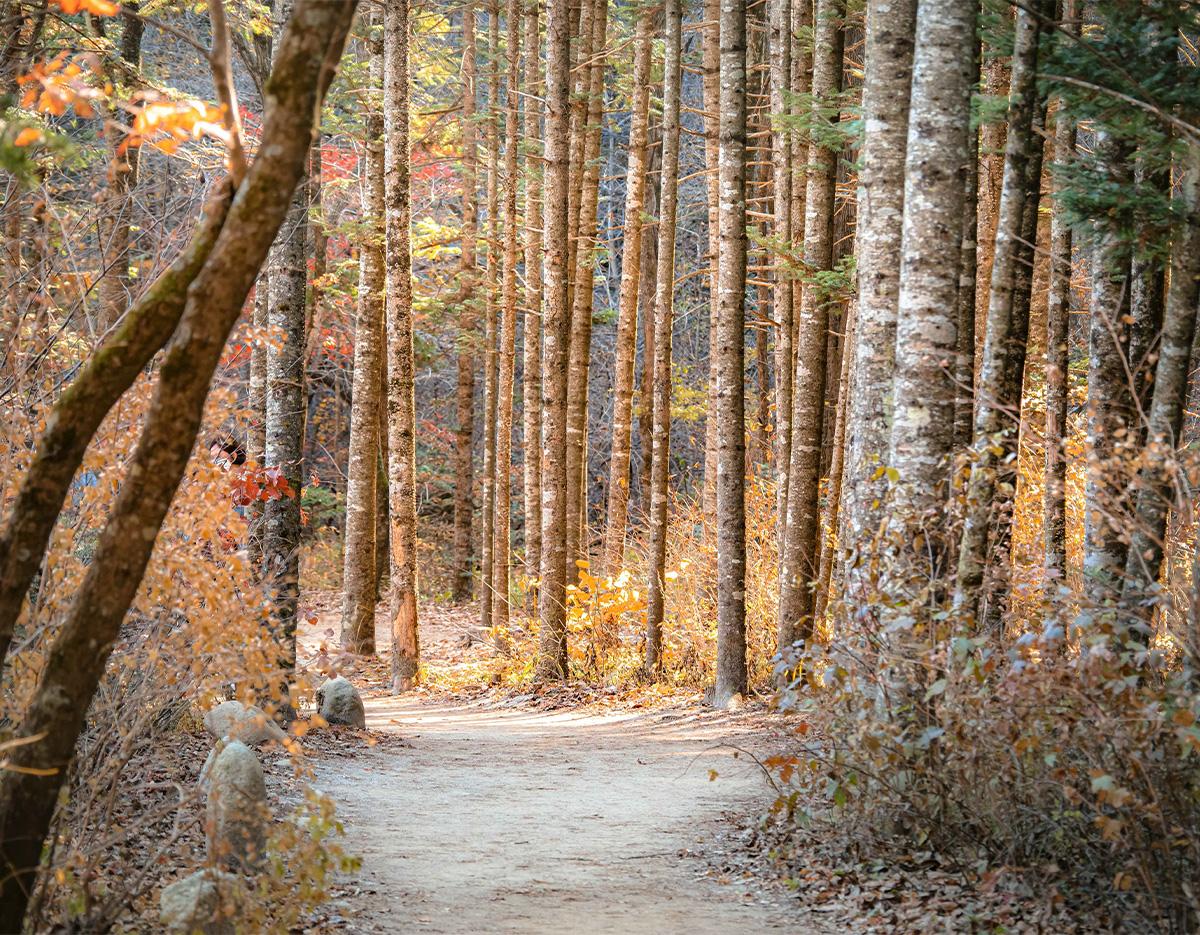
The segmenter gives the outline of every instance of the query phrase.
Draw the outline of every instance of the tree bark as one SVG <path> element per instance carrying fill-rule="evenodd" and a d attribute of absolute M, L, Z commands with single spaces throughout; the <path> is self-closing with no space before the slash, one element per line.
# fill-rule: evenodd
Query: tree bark
<path fill-rule="evenodd" d="M 1105 217 L 1093 221 L 1092 280 L 1092 308 L 1090 317 L 1087 413 L 1088 458 L 1085 489 L 1084 572 L 1088 597 L 1098 605 L 1118 596 L 1127 555 L 1127 545 L 1121 540 L 1128 520 L 1125 491 L 1134 407 L 1125 351 L 1128 334 L 1129 291 L 1131 254 L 1121 232 L 1112 228 Z M 1129 149 L 1104 131 L 1097 132 L 1094 150 L 1113 185 L 1129 183 Z"/>
<path fill-rule="evenodd" d="M 680 0 L 666 0 L 665 11 L 662 164 L 660 176 L 660 211 L 657 235 L 657 264 L 654 309 L 654 362 L 652 459 L 648 524 L 649 540 L 645 664 L 647 672 L 653 675 L 661 670 L 668 512 L 671 411 L 671 358 L 679 150 L 681 79 L 681 30 L 682 16 Z"/>
<path fill-rule="evenodd" d="M 579 200 L 579 216 L 572 298 L 568 378 L 567 467 L 567 584 L 574 583 L 578 577 L 577 560 L 589 559 L 586 526 L 588 503 L 587 467 L 588 399 L 596 256 L 597 210 L 599 189 L 601 132 L 604 98 L 605 49 L 608 13 L 607 0 L 596 0 L 592 21 L 593 37 L 583 156 L 582 185 Z"/>
<path fill-rule="evenodd" d="M 519 222 L 517 214 L 519 130 L 519 98 L 518 94 L 521 26 L 519 0 L 508 0 L 506 18 L 508 31 L 505 145 L 503 177 L 503 207 L 504 245 L 501 300 L 502 308 L 498 396 L 493 565 L 493 611 L 491 625 L 499 642 L 504 643 L 510 615 L 509 598 L 509 574 L 511 549 L 511 519 L 512 437 L 517 303 L 517 278 Z"/>
<path fill-rule="evenodd" d="M 614 575 L 623 567 L 626 525 L 628 515 L 632 428 L 632 408 L 638 313 L 638 300 L 645 200 L 650 86 L 652 13 L 642 9 L 637 15 L 635 39 L 628 164 L 617 335 L 613 418 L 604 569 Z M 640 311 L 643 316 L 651 313 L 644 306 Z"/>
<path fill-rule="evenodd" d="M 1066 487 L 1069 396 L 1069 318 L 1071 306 L 1072 230 L 1057 196 L 1052 207 L 1050 245 L 1050 277 L 1047 303 L 1044 516 L 1045 567 L 1047 578 L 1064 581 L 1066 574 Z M 1055 117 L 1054 160 L 1056 167 L 1065 168 L 1074 157 L 1076 142 L 1076 126 L 1060 101 Z M 1066 28 L 1075 20 L 1072 1 L 1064 3 L 1063 16 Z M 1058 182 L 1059 192 L 1065 183 Z"/>
<path fill-rule="evenodd" d="M 893 521 L 898 529 L 926 530 L 925 548 L 939 561 L 945 560 L 944 491 L 948 457 L 952 451 L 956 391 L 951 367 L 957 348 L 957 299 L 964 196 L 963 177 L 969 157 L 969 134 L 976 8 L 959 0 L 922 0 L 918 8 L 905 170 L 904 211 L 899 282 L 893 418 L 889 462 L 896 475 Z"/>
<path fill-rule="evenodd" d="M 463 96 L 461 130 L 462 136 L 462 224 L 460 273 L 462 302 L 459 317 L 456 394 L 455 485 L 454 516 L 453 597 L 456 602 L 468 601 L 472 592 L 472 549 L 471 540 L 474 500 L 473 438 L 474 431 L 475 345 L 478 270 L 476 256 L 478 236 L 476 102 L 477 87 L 476 8 L 472 1 L 464 8 L 462 31 L 463 54 L 462 63 Z"/>
<path fill-rule="evenodd" d="M 829 300 L 816 277 L 833 267 L 833 213 L 838 149 L 828 140 L 839 118 L 833 117 L 832 126 L 816 131 L 809 149 L 805 207 L 804 260 L 807 275 L 796 320 L 798 330 L 792 386 L 791 434 L 786 528 L 780 571 L 780 590 L 778 610 L 778 649 L 783 652 L 797 640 L 808 640 L 812 635 L 814 600 L 813 582 L 818 578 L 821 456 L 827 369 L 826 360 Z M 826 110 L 835 104 L 841 85 L 845 6 L 842 0 L 821 0 L 816 6 L 812 87 L 814 127 L 827 121 Z"/>
<path fill-rule="evenodd" d="M 360 179 L 363 235 L 359 245 L 359 291 L 354 336 L 354 362 L 344 544 L 342 644 L 355 654 L 375 653 L 375 613 L 377 589 L 377 562 L 387 561 L 377 542 L 378 484 L 382 358 L 384 350 L 385 261 L 382 234 L 384 223 L 384 185 L 383 116 L 377 99 L 369 103 L 364 116 L 364 135 Z M 373 29 L 368 39 L 370 90 L 383 86 L 383 39 Z"/>
<path fill-rule="evenodd" d="M 791 275 L 785 270 L 786 256 L 790 249 L 792 230 L 792 196 L 791 133 L 780 121 L 788 115 L 791 72 L 791 37 L 792 0 L 772 0 L 769 7 L 770 107 L 773 118 L 772 146 L 773 220 L 772 234 L 780 246 L 773 259 L 776 268 L 773 276 L 772 309 L 775 328 L 775 383 L 774 470 L 776 481 L 777 517 L 786 518 L 788 479 L 790 465 L 793 352 L 793 315 Z M 780 555 L 782 555 L 787 522 L 778 522 Z"/>
<path fill-rule="evenodd" d="M 390 536 L 390 576 L 392 603 L 392 662 L 393 692 L 400 693 L 417 684 L 419 657 L 417 590 L 415 416 L 410 224 L 409 79 L 408 52 L 409 33 L 407 0 L 391 0 L 386 7 L 384 30 L 384 118 L 387 362 L 388 381 L 387 404 L 388 420 Z"/>
<path fill-rule="evenodd" d="M 989 303 L 973 430 L 974 444 L 958 563 L 955 606 L 981 624 L 981 608 L 1003 602 L 1006 585 L 999 531 L 1004 525 L 995 514 L 1006 506 L 998 502 L 998 491 L 1007 490 L 1006 500 L 1015 498 L 1017 440 L 1032 281 L 1033 249 L 1040 189 L 1043 142 L 1036 130 L 1045 106 L 1037 87 L 1038 50 L 1044 19 L 1053 15 L 1053 3 L 1037 0 L 1032 7 L 1019 9 L 1012 68 L 1004 174 L 992 264 Z M 983 585 L 990 551 L 994 567 L 986 596 Z"/>
<path fill-rule="evenodd" d="M 901 240 L 904 208 L 905 168 L 917 0 L 873 0 L 868 7 L 863 102 L 865 133 L 859 174 L 857 244 L 858 305 L 851 377 L 855 390 L 849 401 L 845 468 L 852 481 L 845 488 L 845 587 L 849 598 L 867 598 L 860 573 L 882 518 L 877 480 L 887 463 L 891 418 L 890 403 L 896 351 L 897 304 L 900 285 Z"/>
<path fill-rule="evenodd" d="M 545 291 L 542 400 L 543 426 L 541 461 L 542 489 L 542 540 L 539 609 L 540 632 L 536 674 L 539 679 L 565 678 L 568 669 L 565 614 L 566 512 L 566 405 L 569 313 L 568 304 L 567 208 L 569 177 L 569 126 L 570 0 L 547 0 L 547 51 L 545 107 L 546 173 L 545 198 Z"/>
<path fill-rule="evenodd" d="M 484 339 L 484 436 L 482 469 L 483 501 L 482 506 L 480 626 L 486 629 L 492 626 L 495 517 L 496 431 L 498 370 L 496 320 L 496 298 L 500 290 L 499 267 L 499 61 L 499 5 L 497 0 L 490 0 L 488 8 L 489 28 L 488 52 L 490 61 L 486 131 L 487 163 L 487 252 Z"/>
<path fill-rule="evenodd" d="M 129 469 L 85 577 L 48 653 L 35 694 L 16 735 L 34 740 L 9 750 L 9 767 L 0 778 L 0 861 L 5 871 L 0 888 L 0 931 L 20 931 L 35 873 L 74 748 L 126 612 L 137 592 L 159 529 L 184 472 L 197 435 L 210 382 L 226 342 L 288 208 L 289 195 L 301 179 L 319 105 L 335 71 L 357 4 L 300 0 L 284 31 L 268 92 L 261 147 L 231 207 L 223 230 L 188 290 L 178 337 L 166 354 L 151 406 Z"/>
<path fill-rule="evenodd" d="M 712 363 L 717 380 L 715 415 L 717 427 L 716 513 L 717 525 L 717 653 L 714 704 L 725 708 L 735 695 L 747 692 L 745 610 L 745 522 L 744 329 L 747 252 L 745 188 L 746 178 L 746 0 L 722 0 L 720 12 L 720 118 L 718 231 L 719 235 L 716 316 L 716 355 Z"/>
<path fill-rule="evenodd" d="M 524 318 L 523 369 L 524 509 L 525 562 L 529 609 L 536 609 L 536 581 L 540 573 L 541 537 L 541 461 L 540 454 L 542 426 L 541 391 L 541 336 L 544 283 L 543 272 L 543 227 L 541 105 L 536 96 L 542 83 L 540 57 L 539 1 L 530 0 L 525 11 L 525 78 L 528 97 L 525 101 L 526 190 L 525 213 L 526 236 L 525 249 L 526 308 Z"/>
<path fill-rule="evenodd" d="M 1183 506 L 1183 497 L 1172 497 L 1173 482 L 1180 468 L 1174 455 L 1179 446 L 1191 353 L 1196 331 L 1197 302 L 1200 297 L 1200 145 L 1191 140 L 1182 159 L 1181 197 L 1188 214 L 1175 231 L 1171 254 L 1171 270 L 1148 421 L 1148 445 L 1136 483 L 1136 506 L 1126 567 L 1123 594 L 1128 604 L 1136 603 L 1147 623 L 1153 611 L 1153 589 L 1160 577 L 1165 546 L 1167 513 L 1173 503 Z"/>

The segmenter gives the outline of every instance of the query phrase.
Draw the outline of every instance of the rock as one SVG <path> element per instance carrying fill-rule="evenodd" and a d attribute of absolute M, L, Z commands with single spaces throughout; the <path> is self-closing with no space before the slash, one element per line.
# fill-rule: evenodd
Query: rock
<path fill-rule="evenodd" d="M 323 683 L 317 691 L 317 703 L 320 715 L 330 724 L 349 725 L 358 728 L 366 728 L 364 705 L 359 692 L 350 681 L 340 676 Z"/>
<path fill-rule="evenodd" d="M 235 880 L 230 874 L 209 868 L 195 873 L 164 888 L 159 897 L 160 921 L 166 931 L 180 935 L 235 935 L 233 893 Z"/>
<path fill-rule="evenodd" d="M 263 770 L 253 751 L 241 741 L 229 741 L 217 752 L 201 779 L 207 790 L 207 806 L 206 827 L 209 860 L 237 869 L 254 870 L 261 866 L 266 857 L 266 828 L 270 815 L 267 804 Z"/>
<path fill-rule="evenodd" d="M 248 707 L 237 701 L 226 701 L 206 712 L 204 718 L 205 728 L 218 740 L 228 738 L 252 745 L 256 745 L 271 741 L 282 742 L 286 736 L 284 732 L 265 712 L 254 706 Z"/>

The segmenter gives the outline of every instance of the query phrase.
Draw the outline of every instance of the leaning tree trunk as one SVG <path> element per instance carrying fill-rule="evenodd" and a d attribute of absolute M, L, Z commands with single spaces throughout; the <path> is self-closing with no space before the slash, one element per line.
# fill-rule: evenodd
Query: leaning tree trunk
<path fill-rule="evenodd" d="M 509 599 L 509 575 L 511 548 L 511 522 L 512 434 L 517 304 L 517 279 L 519 220 L 517 215 L 519 130 L 519 99 L 518 94 L 521 23 L 518 0 L 508 0 L 506 16 L 508 30 L 503 209 L 504 243 L 501 298 L 502 314 L 498 387 L 494 533 L 492 586 L 493 598 L 492 627 L 498 641 L 505 643 L 510 614 Z"/>
<path fill-rule="evenodd" d="M 127 611 L 136 595 L 157 537 L 147 532 L 159 530 L 193 451 L 213 373 L 287 210 L 291 192 L 302 178 L 316 114 L 336 68 L 357 4 L 299 0 L 282 36 L 266 107 L 261 148 L 236 196 L 216 243 L 191 280 L 176 340 L 166 353 L 155 392 L 131 463 L 83 581 L 51 644 L 32 702 L 14 736 L 32 741 L 14 745 L 7 751 L 8 767 L 0 778 L 0 864 L 6 869 L 0 887 L 0 931 L 20 932 L 43 847 L 79 735 Z"/>
<path fill-rule="evenodd" d="M 1005 421 L 1019 422 L 1024 355 L 1028 329 L 1033 253 L 1029 227 L 1035 231 L 1041 173 L 1042 137 L 1034 131 L 1044 104 L 1038 92 L 1036 77 L 1042 20 L 1054 12 L 1052 2 L 1037 0 L 1034 6 L 1018 10 L 1008 113 L 1008 128 L 1003 180 L 992 264 L 990 292 L 974 424 L 974 444 L 959 555 L 954 605 L 979 625 L 984 598 L 984 580 L 990 543 L 997 544 L 997 493 L 1002 481 L 1015 481 L 1017 429 Z M 1002 600 L 1003 582 L 994 580 L 985 599 L 989 607 Z M 993 569 L 993 579 L 1007 579 L 999 567 Z M 993 551 L 993 561 L 998 566 L 1004 559 Z"/>
<path fill-rule="evenodd" d="M 682 16 L 680 0 L 666 0 L 663 106 L 662 169 L 660 176 L 660 212 L 657 236 L 657 268 L 654 307 L 654 353 L 653 428 L 650 505 L 648 521 L 649 543 L 649 569 L 647 591 L 645 667 L 648 673 L 655 674 L 661 669 L 668 511 L 671 408 L 671 357 L 679 149 L 681 80 L 681 30 Z"/>
<path fill-rule="evenodd" d="M 823 292 L 817 275 L 833 268 L 833 213 L 838 149 L 829 140 L 839 118 L 835 115 L 832 126 L 816 131 L 809 149 L 805 208 L 804 263 L 810 279 L 806 281 L 796 319 L 797 335 L 792 392 L 791 434 L 786 528 L 780 566 L 780 588 L 778 610 L 778 648 L 782 652 L 798 640 L 808 640 L 812 634 L 814 598 L 812 583 L 817 578 L 819 557 L 820 481 L 826 374 L 826 351 L 829 299 Z M 812 90 L 812 123 L 825 122 L 824 112 L 834 103 L 841 88 L 844 0 L 820 0 L 816 9 Z"/>
<path fill-rule="evenodd" d="M 522 391 L 524 455 L 524 508 L 525 564 L 530 610 L 536 606 L 536 580 L 539 575 L 541 547 L 541 464 L 540 454 L 542 425 L 541 392 L 541 337 L 544 282 L 542 266 L 543 239 L 540 101 L 536 98 L 541 80 L 539 17 L 539 0 L 530 0 L 525 11 L 525 78 L 527 95 L 525 102 L 526 189 L 525 212 L 526 237 L 525 246 L 525 300 Z"/>
<path fill-rule="evenodd" d="M 565 605 L 566 521 L 566 405 L 569 313 L 568 304 L 567 207 L 569 175 L 569 147 L 570 0 L 547 0 L 547 52 L 545 106 L 546 176 L 545 197 L 545 292 L 542 400 L 543 426 L 541 460 L 542 492 L 542 540 L 539 609 L 540 632 L 536 674 L 540 679 L 565 678 L 567 670 Z"/>
<path fill-rule="evenodd" d="M 401 692 L 414 686 L 418 678 L 419 652 L 417 601 L 415 416 L 410 226 L 410 192 L 408 26 L 407 0 L 392 0 L 386 7 L 384 33 L 384 96 L 386 243 L 387 392 L 390 518 L 390 563 L 393 691 Z"/>
<path fill-rule="evenodd" d="M 453 598 L 457 603 L 469 600 L 472 590 L 472 550 L 471 539 L 474 505 L 473 432 L 474 428 L 475 356 L 473 352 L 476 331 L 478 210 L 477 192 L 476 94 L 477 54 L 475 33 L 476 17 L 475 3 L 471 2 L 463 9 L 462 54 L 463 98 L 461 128 L 462 138 L 462 229 L 460 258 L 461 298 L 457 355 L 454 524 L 453 569 Z"/>
<path fill-rule="evenodd" d="M 626 522 L 628 514 L 632 429 L 632 405 L 636 348 L 641 250 L 646 183 L 646 166 L 650 87 L 652 14 L 645 10 L 640 13 L 636 27 L 626 197 L 616 350 L 615 379 L 607 522 L 604 555 L 604 569 L 613 575 L 623 566 Z M 650 312 L 643 307 L 641 314 L 646 316 Z"/>
<path fill-rule="evenodd" d="M 378 478 L 381 396 L 384 388 L 380 379 L 384 346 L 385 258 L 381 234 L 384 224 L 384 183 L 383 114 L 374 100 L 365 111 L 363 151 L 360 176 L 363 235 L 359 247 L 359 283 L 357 313 L 354 332 L 354 361 L 344 543 L 342 643 L 350 652 L 367 655 L 375 652 L 375 613 L 377 590 L 377 563 L 387 560 L 376 537 L 379 496 Z M 370 89 L 382 87 L 384 50 L 381 37 L 372 32 L 368 40 Z"/>
<path fill-rule="evenodd" d="M 1175 231 L 1171 254 L 1171 272 L 1148 420 L 1148 446 L 1136 484 L 1136 509 L 1125 573 L 1124 594 L 1127 604 L 1136 603 L 1147 622 L 1153 611 L 1153 589 L 1161 574 L 1165 543 L 1167 511 L 1172 504 L 1172 485 L 1179 467 L 1174 454 L 1179 446 L 1191 354 L 1196 328 L 1197 301 L 1200 296 L 1200 144 L 1192 140 L 1183 157 L 1181 195 L 1188 214 Z M 1183 505 L 1182 497 L 1173 502 Z"/>
<path fill-rule="evenodd" d="M 865 133 L 859 178 L 857 236 L 858 300 L 851 377 L 855 390 L 848 403 L 845 467 L 850 482 L 845 486 L 845 592 L 851 599 L 867 597 L 865 580 L 866 562 L 882 518 L 877 480 L 887 465 L 891 414 L 889 405 L 895 362 L 905 166 L 917 0 L 872 0 L 868 7 L 863 102 Z"/>
<path fill-rule="evenodd" d="M 733 696 L 747 691 L 745 612 L 746 531 L 745 526 L 744 334 L 747 251 L 745 186 L 746 178 L 746 0 L 722 0 L 720 15 L 720 122 L 718 227 L 719 235 L 716 316 L 716 357 L 713 363 L 717 379 L 717 404 L 713 412 L 717 426 L 716 518 L 717 522 L 717 652 L 714 702 L 719 708 L 728 705 Z"/>

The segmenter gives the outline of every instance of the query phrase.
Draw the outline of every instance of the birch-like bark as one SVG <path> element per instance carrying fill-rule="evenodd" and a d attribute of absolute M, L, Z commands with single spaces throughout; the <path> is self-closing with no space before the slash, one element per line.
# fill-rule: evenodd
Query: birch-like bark
<path fill-rule="evenodd" d="M 604 568 L 610 574 L 616 574 L 623 565 L 626 523 L 628 516 L 632 429 L 632 406 L 636 349 L 642 232 L 645 201 L 647 144 L 649 117 L 652 15 L 648 9 L 636 14 L 633 79 L 625 212 L 616 350 L 614 401 Z M 648 309 L 642 308 L 641 315 L 652 314 Z"/>
<path fill-rule="evenodd" d="M 390 0 L 385 12 L 384 93 L 386 249 L 387 392 L 389 466 L 390 562 L 393 691 L 398 693 L 414 686 L 418 678 L 419 654 L 417 590 L 415 418 L 410 224 L 409 81 L 408 48 L 409 33 L 407 0 Z"/>
<path fill-rule="evenodd" d="M 889 464 L 897 473 L 894 517 L 899 528 L 923 526 L 928 536 L 926 548 L 937 557 L 944 546 L 944 494 L 948 458 L 953 446 L 955 391 L 952 366 L 957 348 L 957 300 L 964 192 L 963 178 L 969 156 L 969 135 L 976 8 L 959 0 L 924 0 L 918 5 L 906 158 L 893 414 Z"/>
<path fill-rule="evenodd" d="M 375 612 L 377 588 L 377 562 L 387 560 L 377 544 L 378 470 L 384 327 L 385 270 L 383 234 L 384 218 L 384 188 L 383 115 L 378 98 L 368 102 L 364 117 L 364 137 L 360 176 L 363 235 L 359 247 L 359 290 L 354 336 L 354 361 L 344 543 L 343 602 L 341 641 L 350 652 L 369 655 L 375 653 Z M 373 28 L 367 40 L 371 92 L 383 86 L 383 39 L 378 30 Z"/>
<path fill-rule="evenodd" d="M 1015 461 L 1032 277 L 1033 249 L 1041 176 L 1042 137 L 1035 132 L 1044 103 L 1038 92 L 1036 77 L 1042 21 L 1053 13 L 1053 2 L 1038 0 L 1031 7 L 1018 10 L 1008 113 L 1008 128 L 1003 179 L 992 265 L 989 301 L 973 431 L 974 439 L 958 565 L 954 606 L 976 620 L 984 599 L 983 588 L 990 541 L 998 546 L 997 493 L 1003 482 L 1015 481 Z M 988 587 L 987 604 L 1002 600 L 1003 584 L 995 581 L 996 587 Z M 994 562 L 1001 562 L 1000 549 L 993 550 Z M 995 577 L 1007 578 L 996 564 Z"/>
<path fill-rule="evenodd" d="M 828 119 L 826 112 L 836 102 L 841 86 L 845 7 L 842 0 L 820 0 L 816 7 L 812 88 L 814 127 L 830 122 L 817 131 L 809 147 L 804 230 L 804 262 L 808 276 L 796 316 L 797 336 L 793 381 L 788 499 L 783 553 L 781 557 L 778 614 L 778 647 L 782 652 L 799 639 L 807 640 L 812 633 L 814 598 L 813 584 L 819 572 L 819 494 L 826 380 L 826 348 L 830 302 L 815 277 L 833 267 L 833 215 L 838 149 L 829 138 L 839 118 Z"/>
<path fill-rule="evenodd" d="M 1045 465 L 1044 494 L 1044 519 L 1045 567 L 1047 578 L 1066 579 L 1066 483 L 1067 461 L 1065 446 L 1068 438 L 1069 386 L 1069 319 L 1071 304 L 1072 241 L 1073 234 L 1060 199 L 1056 197 L 1052 206 L 1050 244 L 1050 273 L 1047 303 Z M 1054 159 L 1056 167 L 1065 169 L 1074 157 L 1076 142 L 1076 125 L 1060 102 L 1055 116 Z M 1064 3 L 1065 28 L 1070 28 L 1075 19 L 1073 2 Z M 1060 193 L 1065 182 L 1059 181 L 1055 184 Z"/>
<path fill-rule="evenodd" d="M 1134 417 L 1133 399 L 1124 348 L 1128 337 L 1131 250 L 1119 231 L 1112 228 L 1104 217 L 1093 220 L 1092 275 L 1092 306 L 1090 319 L 1087 406 L 1087 434 L 1088 440 L 1083 569 L 1088 596 L 1097 605 L 1117 597 L 1126 562 L 1127 506 L 1124 489 Z M 1103 131 L 1097 133 L 1094 150 L 1112 185 L 1128 184 L 1130 179 L 1129 148 Z"/>
<path fill-rule="evenodd" d="M 1173 482 L 1180 468 L 1175 456 L 1179 446 L 1191 353 L 1196 331 L 1197 302 L 1200 297 L 1200 144 L 1190 141 L 1182 159 L 1181 198 L 1187 217 L 1178 225 L 1172 242 L 1170 280 L 1153 384 L 1153 396 L 1148 419 L 1148 445 L 1136 483 L 1136 509 L 1125 573 L 1124 594 L 1127 603 L 1136 603 L 1148 621 L 1153 611 L 1152 590 L 1161 574 L 1165 546 L 1167 513 L 1171 505 L 1184 506 L 1183 498 L 1172 498 Z"/>
<path fill-rule="evenodd" d="M 540 634 L 536 674 L 539 679 L 565 678 L 567 671 L 567 647 L 565 618 L 566 510 L 566 406 L 569 316 L 568 300 L 567 209 L 569 178 L 569 146 L 570 0 L 547 0 L 545 123 L 546 157 L 545 214 L 545 306 L 544 310 L 542 392 L 543 428 L 541 458 L 542 494 L 542 540 L 539 609 Z"/>
<path fill-rule="evenodd" d="M 717 404 L 713 412 L 717 426 L 716 514 L 717 524 L 717 651 L 714 705 L 725 708 L 736 694 L 744 694 L 747 688 L 745 611 L 746 533 L 745 527 L 744 332 L 747 249 L 745 190 L 746 176 L 746 0 L 722 0 L 720 14 L 720 118 L 718 231 L 719 235 L 716 316 L 716 357 L 713 363 L 717 381 Z"/>
<path fill-rule="evenodd" d="M 472 592 L 472 535 L 474 507 L 474 476 L 473 453 L 476 344 L 478 289 L 477 248 L 478 236 L 478 166 L 476 118 L 477 73 L 476 4 L 470 1 L 463 11 L 462 36 L 462 73 L 463 97 L 461 126 L 462 164 L 462 229 L 460 258 L 461 302 L 457 351 L 455 465 L 453 574 L 453 597 L 456 602 L 468 601 Z"/>
<path fill-rule="evenodd" d="M 648 673 L 654 674 L 661 670 L 668 514 L 671 407 L 671 358 L 680 122 L 681 74 L 681 34 L 682 14 L 680 0 L 665 0 L 662 163 L 659 204 L 661 208 L 657 233 L 657 264 L 654 306 L 654 363 L 652 456 L 648 526 L 649 538 L 645 665 Z"/>
<path fill-rule="evenodd" d="M 526 92 L 524 118 L 526 155 L 525 172 L 526 183 L 525 202 L 525 301 L 523 357 L 523 382 L 524 496 L 524 554 L 530 610 L 536 607 L 536 581 L 540 572 L 541 534 L 541 460 L 540 456 L 542 423 L 541 392 L 541 339 L 544 280 L 542 264 L 543 237 L 541 104 L 539 98 L 541 81 L 539 18 L 539 1 L 529 0 L 524 17 L 524 43 Z"/>
<path fill-rule="evenodd" d="M 517 265 L 521 256 L 519 249 L 519 219 L 517 215 L 519 131 L 519 99 L 518 94 L 521 35 L 521 20 L 519 0 L 508 0 L 506 13 L 507 37 L 507 72 L 503 190 L 504 245 L 501 298 L 502 314 L 498 389 L 493 564 L 493 609 L 491 625 L 498 641 L 505 642 L 510 615 L 509 598 L 509 576 L 511 548 L 511 516 L 512 440 L 517 304 Z"/>
<path fill-rule="evenodd" d="M 859 578 L 864 548 L 872 542 L 882 519 L 879 487 L 873 481 L 887 462 L 891 417 L 892 380 L 895 368 L 897 303 L 900 285 L 901 239 L 904 207 L 905 167 L 917 0 L 873 0 L 868 4 L 864 83 L 863 88 L 864 138 L 858 188 L 857 259 L 858 299 L 851 379 L 855 388 L 848 405 L 845 469 L 850 480 L 845 489 L 846 595 L 861 598 Z"/>

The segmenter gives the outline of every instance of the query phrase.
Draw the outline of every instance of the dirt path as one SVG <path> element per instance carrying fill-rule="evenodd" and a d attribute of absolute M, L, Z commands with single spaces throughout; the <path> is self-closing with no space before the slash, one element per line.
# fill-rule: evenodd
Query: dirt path
<path fill-rule="evenodd" d="M 326 761 L 318 771 L 317 785 L 335 797 L 348 832 L 347 849 L 362 856 L 361 894 L 345 907 L 349 931 L 457 933 L 747 933 L 767 931 L 818 931 L 769 897 L 749 893 L 743 883 L 717 880 L 704 864 L 682 852 L 703 847 L 711 854 L 713 830 L 724 810 L 759 811 L 770 797 L 758 768 L 717 745 L 737 733 L 731 722 L 695 713 L 604 714 L 544 712 L 382 697 L 367 702 L 370 726 L 399 731 L 413 746 L 400 751 L 378 751 L 346 762 Z"/>

